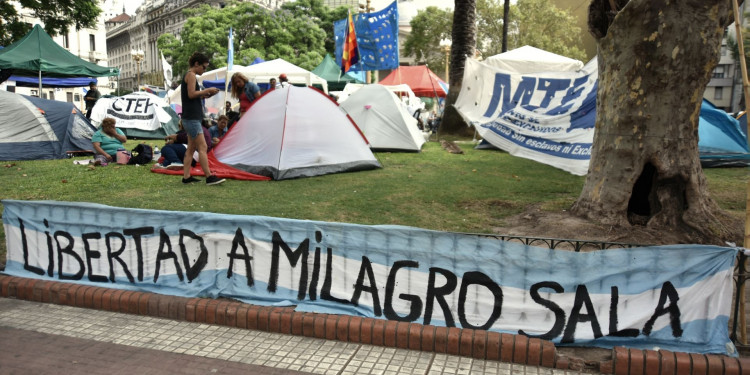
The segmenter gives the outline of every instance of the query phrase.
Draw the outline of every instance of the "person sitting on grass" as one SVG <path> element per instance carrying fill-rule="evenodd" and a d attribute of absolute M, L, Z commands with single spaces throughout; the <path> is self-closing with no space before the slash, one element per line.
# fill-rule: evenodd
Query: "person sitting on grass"
<path fill-rule="evenodd" d="M 183 162 L 187 148 L 188 138 L 186 133 L 182 125 L 182 121 L 178 122 L 179 130 L 177 133 L 169 135 L 165 137 L 165 145 L 161 150 L 161 154 L 163 158 L 160 163 L 154 164 L 153 169 L 183 170 Z M 212 141 L 208 130 L 203 126 L 203 135 L 206 142 L 208 152 L 212 147 Z"/>
<path fill-rule="evenodd" d="M 225 136 L 228 131 L 229 118 L 224 115 L 220 115 L 217 120 L 217 124 L 209 128 L 212 143 L 214 146 L 218 144 L 223 137 Z"/>
<path fill-rule="evenodd" d="M 105 165 L 111 162 L 116 162 L 116 154 L 118 149 L 123 147 L 124 143 L 127 143 L 127 138 L 123 132 L 115 127 L 116 121 L 114 118 L 108 117 L 102 120 L 100 127 L 91 138 L 95 153 L 95 165 Z"/>

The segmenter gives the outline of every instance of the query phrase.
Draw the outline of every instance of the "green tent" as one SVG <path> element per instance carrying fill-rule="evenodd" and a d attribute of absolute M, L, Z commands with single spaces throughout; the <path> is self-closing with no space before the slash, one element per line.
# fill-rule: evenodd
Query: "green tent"
<path fill-rule="evenodd" d="M 37 23 L 31 31 L 18 41 L 0 50 L 0 70 L 10 70 L 16 75 L 38 77 L 41 91 L 41 77 L 92 77 L 115 76 L 119 75 L 119 69 L 112 67 L 103 67 L 77 57 L 53 41 L 51 37 Z"/>
<path fill-rule="evenodd" d="M 324 79 L 328 82 L 328 87 L 329 91 L 341 91 L 345 87 L 347 83 L 364 83 L 364 79 L 356 76 L 357 72 L 350 72 L 345 75 L 341 75 L 341 70 L 332 57 L 327 53 L 324 59 L 312 72 Z"/>

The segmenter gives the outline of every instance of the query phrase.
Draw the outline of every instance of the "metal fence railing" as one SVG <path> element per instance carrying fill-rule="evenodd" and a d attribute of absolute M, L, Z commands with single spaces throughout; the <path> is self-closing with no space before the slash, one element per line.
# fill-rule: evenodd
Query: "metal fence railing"
<path fill-rule="evenodd" d="M 577 252 L 586 251 L 603 250 L 615 248 L 629 248 L 646 246 L 650 245 L 615 242 L 595 241 L 536 237 L 531 237 L 508 235 L 485 234 L 481 233 L 473 233 L 474 235 L 496 239 L 511 242 L 518 242 L 529 246 L 546 247 L 552 249 L 568 250 Z"/>
<path fill-rule="evenodd" d="M 730 329 L 730 338 L 739 351 L 747 352 L 750 348 L 750 346 L 747 341 L 747 325 L 745 313 L 746 302 L 745 283 L 750 277 L 750 273 L 748 273 L 748 257 L 744 252 L 740 252 L 734 274 L 735 290 L 732 309 L 733 317 Z"/>

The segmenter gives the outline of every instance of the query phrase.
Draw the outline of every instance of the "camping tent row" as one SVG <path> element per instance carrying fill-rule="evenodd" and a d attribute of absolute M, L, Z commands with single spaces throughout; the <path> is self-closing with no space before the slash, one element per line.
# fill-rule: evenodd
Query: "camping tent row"
<path fill-rule="evenodd" d="M 372 149 L 381 149 L 405 151 L 419 151 L 426 140 L 416 125 L 416 120 L 409 115 L 401 101 L 386 87 L 379 85 L 370 85 L 354 93 L 341 107 L 322 92 L 314 88 L 292 86 L 282 89 L 268 91 L 254 101 L 246 114 L 232 127 L 222 140 L 208 155 L 211 171 L 221 177 L 245 180 L 286 179 L 379 168 L 380 164 L 372 153 Z M 154 168 L 154 173 L 179 174 L 183 172 Z M 196 165 L 191 172 L 199 176 L 203 173 L 200 167 Z"/>
<path fill-rule="evenodd" d="M 379 168 L 380 164 L 372 153 L 367 140 L 355 123 L 327 95 L 316 89 L 308 87 L 289 86 L 282 89 L 268 91 L 254 101 L 248 110 L 208 155 L 212 171 L 219 176 L 237 179 L 286 179 Z M 161 169 L 151 169 L 156 173 L 177 174 L 183 172 Z M 201 176 L 202 170 L 196 166 L 191 173 Z"/>

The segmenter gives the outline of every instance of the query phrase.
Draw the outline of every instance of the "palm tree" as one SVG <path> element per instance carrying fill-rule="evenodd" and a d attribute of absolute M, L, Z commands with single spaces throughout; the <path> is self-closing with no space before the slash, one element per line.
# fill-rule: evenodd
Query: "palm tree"
<path fill-rule="evenodd" d="M 450 88 L 449 93 L 446 99 L 446 109 L 439 130 L 442 133 L 456 134 L 467 133 L 469 129 L 461 117 L 453 106 L 457 99 L 462 83 L 466 57 L 474 55 L 476 43 L 476 0 L 455 0 L 452 33 L 452 43 L 450 55 L 450 65 L 449 80 Z"/>
<path fill-rule="evenodd" d="M 507 44 L 508 28 L 509 18 L 510 0 L 505 0 L 503 8 L 503 24 L 502 47 L 502 52 L 507 52 Z"/>

